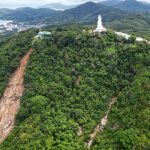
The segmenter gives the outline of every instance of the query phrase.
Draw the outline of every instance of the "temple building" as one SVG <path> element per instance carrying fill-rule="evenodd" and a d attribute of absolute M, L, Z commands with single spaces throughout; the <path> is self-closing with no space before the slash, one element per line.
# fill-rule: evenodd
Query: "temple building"
<path fill-rule="evenodd" d="M 97 27 L 95 31 L 94 29 L 94 32 L 103 32 L 107 31 L 107 29 L 103 27 L 102 20 L 102 18 L 100 14 L 98 17 Z"/>

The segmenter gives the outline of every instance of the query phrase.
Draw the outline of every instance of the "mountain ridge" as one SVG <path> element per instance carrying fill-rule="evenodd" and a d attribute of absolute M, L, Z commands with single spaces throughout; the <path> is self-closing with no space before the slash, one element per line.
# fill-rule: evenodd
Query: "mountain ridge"
<path fill-rule="evenodd" d="M 113 7 L 121 9 L 126 11 L 133 12 L 150 12 L 150 5 L 149 4 L 145 4 L 136 0 L 127 0 L 123 1 L 117 4 L 118 5 L 113 5 Z"/>
<path fill-rule="evenodd" d="M 103 4 L 107 6 L 113 6 L 123 1 L 121 0 L 106 0 L 104 1 L 98 2 L 98 4 Z"/>
<path fill-rule="evenodd" d="M 52 22 L 57 24 L 59 23 L 76 22 L 90 22 L 94 20 L 96 20 L 98 15 L 101 14 L 104 20 L 107 20 L 112 21 L 113 19 L 117 19 L 127 15 L 124 11 L 120 10 L 117 8 L 115 8 L 103 5 L 104 4 L 99 4 L 92 2 L 88 2 L 81 5 L 71 9 L 66 10 L 59 14 L 56 14 L 56 17 L 55 15 L 46 19 L 45 22 L 51 23 Z"/>
<path fill-rule="evenodd" d="M 146 39 L 147 37 L 149 38 L 150 29 L 149 28 L 150 24 L 149 19 L 150 14 L 148 13 L 138 12 L 134 12 L 122 10 L 118 8 L 116 8 L 112 6 L 107 6 L 103 4 L 91 2 L 88 2 L 73 8 L 62 11 L 58 11 L 47 8 L 34 9 L 32 8 L 23 8 L 17 9 L 12 12 L 9 14 L 5 15 L 2 17 L 0 17 L 0 19 L 4 19 L 13 20 L 20 22 L 25 22 L 33 24 L 42 23 L 46 25 L 59 25 L 66 24 L 77 23 L 91 24 L 96 25 L 97 17 L 100 14 L 102 17 L 104 24 L 108 27 L 116 30 L 121 31 L 128 33 L 138 33 L 142 35 L 146 35 Z"/>
<path fill-rule="evenodd" d="M 37 21 L 35 20 L 40 21 L 42 19 L 54 14 L 58 13 L 60 11 L 52 10 L 54 9 L 44 8 L 37 8 L 37 9 L 29 7 L 21 7 L 23 8 L 19 8 L 14 10 L 10 13 L 2 16 L 1 19 L 11 20 L 18 21 L 29 21 L 27 22 Z"/>
<path fill-rule="evenodd" d="M 78 5 L 66 5 L 62 3 L 53 3 L 51 4 L 46 4 L 46 5 L 39 7 L 42 8 L 48 8 L 56 10 L 64 10 L 73 8 L 77 6 Z"/>

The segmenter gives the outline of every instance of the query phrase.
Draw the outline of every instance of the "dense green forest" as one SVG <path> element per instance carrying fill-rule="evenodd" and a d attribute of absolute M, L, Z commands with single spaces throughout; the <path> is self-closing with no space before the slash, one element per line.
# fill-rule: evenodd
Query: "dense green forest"
<path fill-rule="evenodd" d="M 34 30 L 30 31 L 26 31 L 15 35 L 7 40 L 6 41 L 6 36 L 2 38 L 1 36 L 0 40 L 3 40 L 0 43 L 0 96 L 2 96 L 2 93 L 5 87 L 6 87 L 6 83 L 7 83 L 10 76 L 18 66 L 20 62 L 20 60 L 23 56 L 28 50 L 31 46 L 33 37 L 35 35 L 35 31 Z"/>
<path fill-rule="evenodd" d="M 68 27 L 46 28 L 52 33 L 51 37 L 41 40 L 37 40 L 32 43 L 33 37 L 36 31 L 31 30 L 26 32 L 23 32 L 8 40 L 0 44 L 0 65 L 2 71 L 0 75 L 1 82 L 0 93 L 1 94 L 12 71 L 14 71 L 24 53 L 32 46 L 33 50 L 26 72 L 25 81 L 25 90 L 21 102 L 21 107 L 16 119 L 16 124 L 14 129 L 8 138 L 0 147 L 1 150 L 82 150 L 86 149 L 85 142 L 89 139 L 89 135 L 97 125 L 107 110 L 112 97 L 115 96 L 118 100 L 110 113 L 108 124 L 102 133 L 99 133 L 91 148 L 93 150 L 149 150 L 150 146 L 150 112 L 149 108 L 150 102 L 150 71 L 150 45 L 143 43 L 136 43 L 133 38 L 126 40 L 115 35 L 111 30 L 101 34 L 94 34 L 87 31 L 83 32 L 84 26 L 66 26 Z M 77 134 L 80 127 L 83 131 L 83 135 L 79 136 Z"/>
<path fill-rule="evenodd" d="M 13 37 L 16 33 L 16 31 L 7 31 L 9 32 L 1 33 L 0 34 L 0 42 L 1 42 L 5 41 L 11 37 Z"/>

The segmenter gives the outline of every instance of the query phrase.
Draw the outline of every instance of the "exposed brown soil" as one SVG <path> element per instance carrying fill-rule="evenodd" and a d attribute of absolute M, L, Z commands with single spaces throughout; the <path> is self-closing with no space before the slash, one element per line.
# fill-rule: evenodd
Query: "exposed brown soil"
<path fill-rule="evenodd" d="M 83 134 L 83 128 L 81 127 L 79 127 L 79 129 L 77 133 L 78 136 L 82 136 Z"/>
<path fill-rule="evenodd" d="M 113 104 L 114 105 L 117 101 L 117 97 L 113 97 L 111 103 L 110 101 L 109 107 L 105 115 L 101 120 L 100 122 L 94 130 L 93 133 L 91 133 L 89 141 L 85 143 L 86 146 L 89 150 L 91 148 L 92 144 L 98 133 L 103 131 L 105 126 L 106 126 L 106 125 L 108 121 L 108 117 L 111 110 Z"/>
<path fill-rule="evenodd" d="M 80 82 L 82 78 L 81 75 L 79 75 L 77 80 L 76 81 L 76 86 L 80 86 Z"/>
<path fill-rule="evenodd" d="M 22 96 L 24 88 L 23 84 L 24 78 L 25 70 L 31 54 L 32 53 L 32 49 L 30 49 L 26 55 L 22 58 L 20 65 L 15 72 L 11 77 L 8 83 L 8 85 L 4 92 L 4 93 L 1 99 L 0 100 L 0 143 L 4 141 L 7 137 L 12 129 L 13 129 L 15 122 L 15 117 L 18 111 L 20 104 L 20 100 Z"/>

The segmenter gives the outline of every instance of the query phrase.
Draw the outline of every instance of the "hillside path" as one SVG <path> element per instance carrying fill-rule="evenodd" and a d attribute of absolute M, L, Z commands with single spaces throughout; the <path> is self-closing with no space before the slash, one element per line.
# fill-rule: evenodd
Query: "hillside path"
<path fill-rule="evenodd" d="M 1 143 L 6 139 L 10 132 L 13 128 L 15 123 L 15 117 L 17 113 L 20 106 L 20 100 L 22 96 L 24 88 L 23 84 L 24 78 L 25 70 L 31 54 L 32 52 L 32 47 L 22 59 L 19 66 L 12 76 L 11 77 L 5 90 L 2 97 L 1 96 L 0 103 L 0 143 Z"/>
<path fill-rule="evenodd" d="M 90 135 L 90 137 L 89 141 L 85 143 L 86 146 L 89 150 L 91 148 L 92 144 L 98 133 L 103 131 L 105 126 L 106 126 L 106 125 L 108 121 L 108 117 L 112 107 L 117 101 L 117 97 L 112 97 L 112 99 L 109 105 L 109 107 L 106 113 L 105 114 L 105 115 L 101 120 L 99 124 L 98 124 L 94 130 Z"/>

